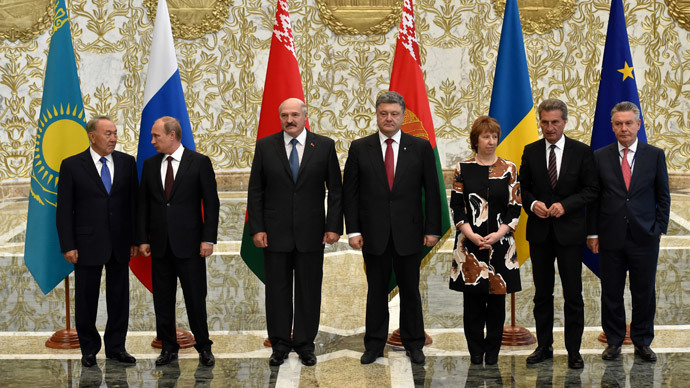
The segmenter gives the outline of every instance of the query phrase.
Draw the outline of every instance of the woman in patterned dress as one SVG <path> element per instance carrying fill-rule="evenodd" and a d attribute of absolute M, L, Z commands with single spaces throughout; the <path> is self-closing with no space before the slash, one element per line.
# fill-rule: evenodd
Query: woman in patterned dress
<path fill-rule="evenodd" d="M 481 116 L 473 123 L 470 135 L 471 147 L 476 156 L 460 163 L 456 167 L 450 204 L 457 231 L 451 271 L 450 288 L 457 291 L 462 291 L 464 296 L 464 330 L 472 364 L 497 364 L 505 318 L 505 295 L 521 290 L 518 262 L 513 234 L 518 223 L 522 204 L 516 166 L 513 162 L 498 157 L 495 152 L 500 136 L 500 126 L 496 120 L 487 116 Z M 484 326 L 487 332 L 484 337 Z"/>

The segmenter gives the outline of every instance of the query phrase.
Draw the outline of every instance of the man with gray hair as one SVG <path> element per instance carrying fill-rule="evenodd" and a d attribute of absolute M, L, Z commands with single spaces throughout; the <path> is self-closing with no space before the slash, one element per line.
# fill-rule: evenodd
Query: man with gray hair
<path fill-rule="evenodd" d="M 344 173 L 344 195 L 345 217 L 350 246 L 355 249 L 362 249 L 366 270 L 368 289 L 366 313 L 365 351 L 361 358 L 361 364 L 370 364 L 383 355 L 388 333 L 389 314 L 388 309 L 388 290 L 393 268 L 400 294 L 400 330 L 402 342 L 411 361 L 416 364 L 424 364 L 425 358 L 422 348 L 425 342 L 424 326 L 419 288 L 420 268 L 424 246 L 431 247 L 436 244 L 441 233 L 441 204 L 435 159 L 430 143 L 426 140 L 405 133 L 401 130 L 405 109 L 405 102 L 400 94 L 390 91 L 381 94 L 376 101 L 376 118 L 379 130 L 375 133 L 351 143 Z M 424 202 L 422 195 L 423 189 L 426 194 Z"/>
<path fill-rule="evenodd" d="M 658 358 L 650 346 L 654 336 L 654 319 L 656 307 L 655 282 L 660 238 L 667 230 L 670 211 L 670 196 L 667 167 L 663 150 L 639 141 L 637 135 L 641 126 L 640 109 L 633 103 L 625 101 L 615 105 L 611 112 L 611 125 L 617 141 L 596 151 L 595 156 L 601 189 L 598 199 L 588 212 L 588 247 L 595 253 L 600 253 L 600 267 L 602 314 L 602 325 L 608 345 L 602 354 L 604 361 L 618 358 L 626 332 L 625 306 L 623 297 L 627 271 L 629 273 L 632 302 L 632 320 L 630 326 L 630 336 L 635 348 L 634 353 L 645 361 L 654 362 Z"/>
<path fill-rule="evenodd" d="M 539 121 L 543 138 L 524 147 L 519 177 L 523 207 L 528 214 L 526 237 L 529 243 L 535 290 L 533 311 L 536 325 L 538 345 L 534 352 L 526 359 L 527 364 L 535 364 L 553 357 L 553 346 L 554 301 L 553 297 L 555 273 L 554 264 L 556 260 L 563 289 L 565 324 L 565 345 L 568 352 L 568 366 L 573 369 L 584 368 L 584 362 L 579 352 L 584 328 L 584 304 L 582 296 L 582 258 L 586 237 L 586 206 L 597 198 L 598 183 L 592 150 L 587 145 L 562 135 L 567 121 L 567 106 L 559 99 L 547 99 L 538 106 Z"/>

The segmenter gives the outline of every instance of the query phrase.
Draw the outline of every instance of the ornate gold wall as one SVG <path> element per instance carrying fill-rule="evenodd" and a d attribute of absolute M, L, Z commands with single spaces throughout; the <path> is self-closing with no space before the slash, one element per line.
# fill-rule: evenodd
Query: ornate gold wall
<path fill-rule="evenodd" d="M 198 150 L 211 156 L 217 170 L 229 172 L 247 170 L 252 158 L 275 9 L 274 0 L 222 0 L 229 5 L 228 15 L 218 31 L 193 40 L 175 38 L 179 65 Z M 474 117 L 487 113 L 502 19 L 491 0 L 417 0 L 415 6 L 423 65 L 443 165 L 447 168 L 470 153 L 466 134 Z M 397 26 L 384 35 L 336 35 L 322 20 L 316 0 L 290 0 L 289 5 L 300 67 L 313 131 L 336 138 L 338 151 L 343 165 L 350 141 L 374 130 L 373 103 L 378 92 L 388 86 Z M 121 130 L 120 149 L 135 155 L 152 29 L 149 11 L 143 0 L 70 0 L 69 6 L 84 103 L 88 115 L 107 114 L 113 117 Z M 671 171 L 690 171 L 690 108 L 688 82 L 690 75 L 690 33 L 671 17 L 665 0 L 626 0 L 625 4 L 631 48 L 649 141 L 666 150 Z M 542 34 L 524 35 L 535 104 L 547 97 L 561 97 L 571 109 L 567 133 L 573 137 L 589 142 L 609 10 L 609 0 L 572 1 L 572 14 L 561 27 Z M 25 41 L 5 38 L 0 43 L 0 182 L 29 179 L 49 36 L 44 21 L 36 21 L 36 36 L 25 35 Z M 19 3 L 32 12 L 46 8 L 47 0 L 18 1 L 0 5 L 0 14 Z M 171 9 L 188 4 L 212 4 L 211 0 L 169 1 Z M 563 2 L 553 0 L 539 3 L 554 4 Z M 535 1 L 521 1 L 521 6 L 529 5 Z"/>

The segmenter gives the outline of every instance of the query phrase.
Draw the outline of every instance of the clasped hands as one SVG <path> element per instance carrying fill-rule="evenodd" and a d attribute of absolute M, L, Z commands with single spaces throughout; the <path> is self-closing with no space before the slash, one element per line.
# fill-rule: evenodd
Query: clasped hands
<path fill-rule="evenodd" d="M 553 217 L 558 218 L 564 214 L 565 210 L 560 202 L 553 203 L 548 209 L 545 204 L 540 201 L 535 201 L 534 205 L 532 210 L 538 217 L 543 218 Z"/>
<path fill-rule="evenodd" d="M 499 241 L 503 236 L 503 234 L 499 232 L 494 232 L 484 236 L 482 236 L 476 233 L 472 233 L 466 234 L 466 237 L 482 250 L 487 249 L 491 249 L 492 245 Z"/>

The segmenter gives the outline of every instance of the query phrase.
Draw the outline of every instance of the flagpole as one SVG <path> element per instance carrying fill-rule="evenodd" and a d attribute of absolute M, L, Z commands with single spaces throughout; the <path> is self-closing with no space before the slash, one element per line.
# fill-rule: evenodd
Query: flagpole
<path fill-rule="evenodd" d="M 511 346 L 519 346 L 530 345 L 536 343 L 536 339 L 529 330 L 522 326 L 516 325 L 515 312 L 516 306 L 515 297 L 515 293 L 511 293 L 511 324 L 505 327 L 504 325 L 502 341 L 502 345 Z"/>
<path fill-rule="evenodd" d="M 65 284 L 65 294 L 66 316 L 66 328 L 56 331 L 45 343 L 46 347 L 54 349 L 75 349 L 80 347 L 79 341 L 76 330 L 71 328 L 70 314 L 69 279 L 69 275 L 64 278 Z"/>

